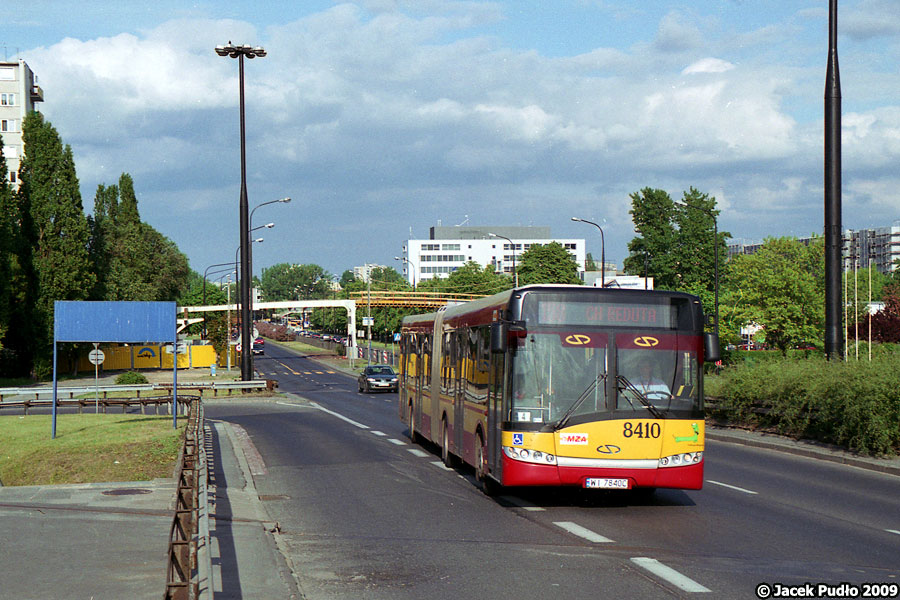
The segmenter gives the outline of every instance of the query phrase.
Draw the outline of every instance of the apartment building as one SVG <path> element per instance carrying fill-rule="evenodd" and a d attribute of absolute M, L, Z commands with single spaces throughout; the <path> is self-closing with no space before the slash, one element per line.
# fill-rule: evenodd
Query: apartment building
<path fill-rule="evenodd" d="M 429 239 L 409 239 L 404 246 L 402 272 L 412 286 L 422 281 L 439 277 L 445 278 L 469 261 L 474 261 L 483 266 L 490 265 L 498 272 L 512 274 L 515 261 L 535 244 L 560 243 L 575 258 L 580 275 L 585 269 L 585 239 L 559 239 L 552 237 L 549 227 L 511 227 L 507 226 L 487 227 L 461 226 L 447 227 L 437 226 L 430 228 Z"/>
<path fill-rule="evenodd" d="M 18 172 L 23 150 L 22 125 L 26 115 L 35 110 L 35 103 L 43 101 L 43 92 L 36 82 L 36 77 L 23 59 L 12 62 L 0 62 L 0 136 L 3 142 L 3 154 L 6 160 L 8 173 L 1 173 L 14 187 L 18 187 Z"/>

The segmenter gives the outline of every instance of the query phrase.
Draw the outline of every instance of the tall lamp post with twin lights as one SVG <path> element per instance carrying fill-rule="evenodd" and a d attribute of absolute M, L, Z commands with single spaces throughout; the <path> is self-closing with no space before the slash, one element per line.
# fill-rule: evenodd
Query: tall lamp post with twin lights
<path fill-rule="evenodd" d="M 230 42 L 224 46 L 218 46 L 214 49 L 219 56 L 237 58 L 239 62 L 239 95 L 241 183 L 239 208 L 240 218 L 240 244 L 241 254 L 240 277 L 241 330 L 242 340 L 245 345 L 251 344 L 250 295 L 251 276 L 250 271 L 250 235 L 248 198 L 246 184 L 245 106 L 244 101 L 244 57 L 249 59 L 266 56 L 266 51 L 261 47 L 253 48 L 247 45 L 234 45 Z M 241 355 L 241 380 L 246 381 L 253 379 L 251 357 L 251 352 L 246 350 Z"/>

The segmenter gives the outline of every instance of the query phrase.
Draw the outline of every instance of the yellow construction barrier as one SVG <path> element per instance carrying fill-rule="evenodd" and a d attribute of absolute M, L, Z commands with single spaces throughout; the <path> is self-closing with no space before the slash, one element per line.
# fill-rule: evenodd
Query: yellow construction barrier
<path fill-rule="evenodd" d="M 163 345 L 139 345 L 135 346 L 100 346 L 104 354 L 104 361 L 100 366 L 100 371 L 134 370 L 145 369 L 171 369 L 173 365 L 173 357 Z M 177 369 L 194 368 L 208 368 L 215 363 L 222 369 L 228 364 L 228 358 L 225 352 L 216 353 L 212 345 L 189 345 L 187 353 L 178 355 Z M 95 367 L 88 359 L 88 349 L 78 359 L 78 371 L 94 371 Z M 230 350 L 232 354 L 231 361 L 232 366 L 239 365 L 239 355 L 232 346 Z"/>

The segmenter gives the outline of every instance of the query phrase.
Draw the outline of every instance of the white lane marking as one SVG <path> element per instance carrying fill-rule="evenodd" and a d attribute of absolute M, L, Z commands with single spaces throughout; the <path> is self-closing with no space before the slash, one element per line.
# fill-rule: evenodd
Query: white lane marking
<path fill-rule="evenodd" d="M 707 479 L 706 482 L 728 488 L 734 490 L 749 494 L 754 495 L 758 494 L 758 492 L 739 487 L 712 480 Z"/>
<path fill-rule="evenodd" d="M 561 522 L 554 522 L 555 525 L 575 535 L 595 543 L 614 543 L 614 541 L 572 522 L 563 521 Z"/>
<path fill-rule="evenodd" d="M 310 402 L 310 406 L 326 413 L 336 417 L 352 425 L 362 429 L 369 430 L 370 428 L 363 424 L 359 423 L 340 414 L 325 408 L 321 406 L 314 402 Z"/>
<path fill-rule="evenodd" d="M 429 454 L 419 449 L 415 448 L 411 448 L 407 450 L 414 455 L 421 458 L 424 458 L 429 456 Z"/>
<path fill-rule="evenodd" d="M 535 512 L 545 511 L 544 507 L 540 507 L 530 504 L 519 498 L 514 496 L 503 496 L 502 498 L 511 504 L 526 511 Z"/>
<path fill-rule="evenodd" d="M 711 592 L 711 590 L 696 582 L 675 570 L 661 563 L 655 559 L 644 557 L 635 557 L 630 559 L 634 563 L 657 576 L 667 581 L 682 590 L 689 592 Z"/>
<path fill-rule="evenodd" d="M 387 441 L 395 445 L 401 446 L 405 446 L 407 444 L 406 443 L 400 440 L 389 438 Z"/>
<path fill-rule="evenodd" d="M 372 430 L 371 433 L 377 436 L 382 437 L 384 437 L 388 434 L 382 433 L 384 432 Z"/>
<path fill-rule="evenodd" d="M 451 468 L 446 466 L 443 462 L 444 461 L 432 461 L 431 464 L 437 467 L 447 471 L 452 471 L 455 470 Z"/>
<path fill-rule="evenodd" d="M 885 529 L 887 532 L 895 534 L 900 535 L 900 530 L 889 529 Z"/>

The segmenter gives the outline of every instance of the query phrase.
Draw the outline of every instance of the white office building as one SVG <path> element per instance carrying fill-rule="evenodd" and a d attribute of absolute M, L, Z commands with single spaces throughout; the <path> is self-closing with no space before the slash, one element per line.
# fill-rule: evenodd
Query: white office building
<path fill-rule="evenodd" d="M 40 87 L 36 85 L 36 78 L 23 59 L 13 62 L 0 62 L 0 135 L 3 141 L 3 152 L 8 172 L 2 174 L 14 187 L 18 187 L 18 172 L 23 150 L 22 124 L 26 115 L 35 110 L 35 103 L 43 101 L 43 93 Z"/>
<path fill-rule="evenodd" d="M 533 246 L 557 242 L 572 254 L 578 266 L 579 275 L 584 271 L 586 254 L 584 239 L 568 239 L 552 238 L 549 227 L 476 227 L 466 226 L 444 227 L 430 227 L 430 237 L 426 240 L 409 239 L 404 246 L 402 272 L 409 282 L 415 286 L 422 281 L 439 277 L 446 277 L 469 261 L 474 261 L 483 266 L 490 265 L 498 272 L 513 274 L 514 264 L 521 255 Z M 491 232 L 499 237 L 491 237 Z"/>

